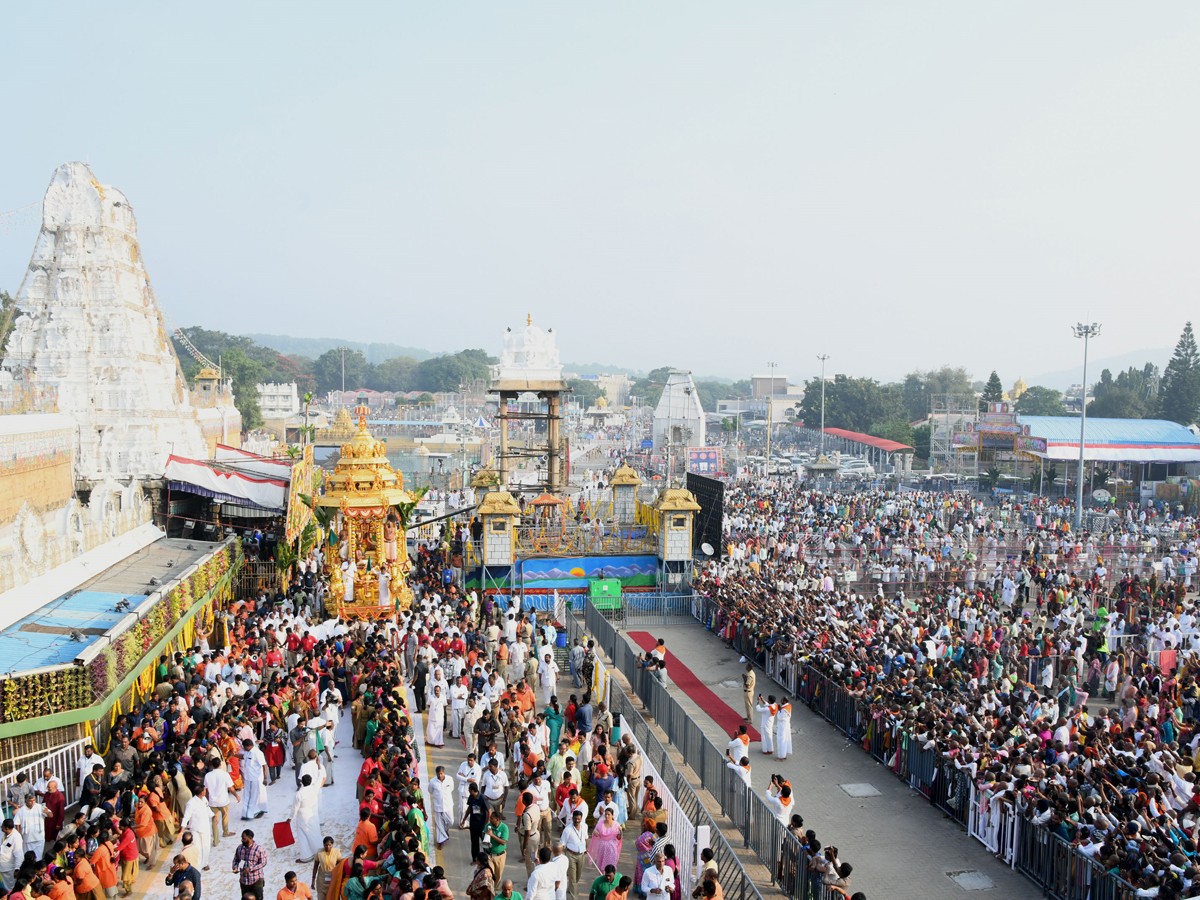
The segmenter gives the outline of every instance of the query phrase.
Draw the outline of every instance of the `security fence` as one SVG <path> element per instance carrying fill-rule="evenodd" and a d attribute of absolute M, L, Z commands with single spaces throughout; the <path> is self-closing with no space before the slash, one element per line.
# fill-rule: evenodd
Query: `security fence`
<path fill-rule="evenodd" d="M 762 900 L 762 895 L 727 840 L 718 824 L 707 810 L 687 779 L 676 768 L 668 752 L 626 694 L 614 686 L 605 699 L 614 716 L 619 718 L 622 728 L 631 732 L 645 754 L 644 769 L 656 771 L 661 789 L 671 795 L 688 822 L 695 826 L 699 838 L 707 830 L 707 844 L 713 853 L 724 895 L 729 900 Z M 570 638 L 591 636 L 608 653 L 610 661 L 614 658 L 610 650 L 616 649 L 615 632 L 589 602 L 584 609 L 589 624 L 585 627 L 576 615 L 568 612 L 566 622 Z M 622 640 L 627 653 L 627 664 L 632 665 L 633 656 Z M 695 855 L 688 853 L 688 860 Z"/>
<path fill-rule="evenodd" d="M 640 656 L 617 631 L 607 617 L 589 602 L 584 606 L 584 628 L 612 663 L 613 668 L 624 674 L 651 715 L 742 835 L 743 843 L 768 871 L 771 883 L 795 900 L 836 900 L 842 896 L 824 885 L 799 841 L 764 800 L 749 788 L 721 751 L 704 734 L 695 721 L 672 696 L 655 671 L 642 668 Z M 688 782 L 674 768 L 664 747 L 657 741 L 641 714 L 622 691 L 613 689 L 608 698 L 610 706 L 649 751 L 650 759 L 663 775 L 688 817 L 700 827 L 708 826 L 710 846 L 714 852 L 726 897 L 737 896 L 739 891 L 761 896 L 712 816 L 706 811 Z M 581 635 L 578 619 L 571 615 L 568 625 L 572 637 Z M 736 872 L 733 888 L 723 880 L 729 872 Z"/>
<path fill-rule="evenodd" d="M 962 826 L 996 856 L 1037 884 L 1047 896 L 1059 900 L 1133 900 L 1136 889 L 1095 861 L 1076 851 L 1072 844 L 1046 827 L 1021 817 L 1013 807 L 982 792 L 965 767 L 960 769 L 939 751 L 933 741 L 924 741 L 895 719 L 810 666 L 802 666 L 785 654 L 774 653 L 742 629 L 724 629 L 723 613 L 707 598 L 696 594 L 692 614 L 709 630 L 724 631 L 733 648 L 763 667 L 769 677 L 926 798 L 934 806 Z M 750 820 L 743 829 L 742 819 L 735 819 L 760 859 L 777 834 L 761 821 L 763 801 L 755 796 L 750 801 Z M 672 743 L 676 743 L 677 716 L 663 709 L 667 724 L 655 714 Z M 685 742 L 690 739 L 685 724 L 678 736 Z M 791 893 L 807 899 L 809 895 Z"/>

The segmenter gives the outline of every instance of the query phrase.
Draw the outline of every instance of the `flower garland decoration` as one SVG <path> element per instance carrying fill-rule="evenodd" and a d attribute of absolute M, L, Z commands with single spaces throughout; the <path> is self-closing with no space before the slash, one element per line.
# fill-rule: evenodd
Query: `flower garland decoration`
<path fill-rule="evenodd" d="M 221 548 L 194 573 L 161 597 L 139 621 L 117 637 L 85 666 L 68 665 L 50 671 L 0 678 L 0 722 L 14 722 L 86 707 L 109 696 L 128 674 L 140 669 L 147 655 L 189 611 L 197 600 L 205 598 L 232 571 L 235 575 L 244 560 L 239 540 Z"/>

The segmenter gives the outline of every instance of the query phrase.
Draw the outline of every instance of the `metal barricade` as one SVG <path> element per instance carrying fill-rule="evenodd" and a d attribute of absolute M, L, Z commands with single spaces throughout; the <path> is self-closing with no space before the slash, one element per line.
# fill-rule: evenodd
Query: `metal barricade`
<path fill-rule="evenodd" d="M 721 876 L 722 889 L 727 900 L 762 900 L 762 895 L 730 845 L 722 829 L 708 812 L 685 777 L 675 769 L 668 752 L 651 730 L 645 719 L 622 689 L 614 689 L 609 692 L 609 707 L 644 749 L 647 763 L 654 767 L 689 821 L 696 825 L 709 827 L 709 845 Z M 676 747 L 687 748 L 702 746 L 703 734 L 687 716 L 671 708 L 677 706 L 662 683 L 637 665 L 637 657 L 613 627 L 590 602 L 584 607 L 582 624 L 577 614 L 568 611 L 566 622 L 570 638 L 591 638 L 608 657 L 614 668 L 622 672 L 635 686 L 635 691 L 651 710 L 657 709 L 663 718 L 654 716 Z M 704 771 L 714 773 L 719 783 L 731 775 L 709 744 L 710 758 L 699 763 Z M 673 735 L 684 731 L 689 723 L 695 729 L 694 734 L 677 742 Z M 684 752 L 684 759 L 694 766 L 690 749 Z"/>
<path fill-rule="evenodd" d="M 0 777 L 0 807 L 8 811 L 7 802 L 9 788 L 15 785 L 18 774 L 23 773 L 28 777 L 29 784 L 34 784 L 41 778 L 45 770 L 49 769 L 57 780 L 69 806 L 77 802 L 82 788 L 82 783 L 79 778 L 80 769 L 78 763 L 83 756 L 83 748 L 94 745 L 91 738 L 82 738 L 36 757 L 33 761 L 22 762 Z M 100 756 L 93 756 L 93 759 L 100 760 Z"/>

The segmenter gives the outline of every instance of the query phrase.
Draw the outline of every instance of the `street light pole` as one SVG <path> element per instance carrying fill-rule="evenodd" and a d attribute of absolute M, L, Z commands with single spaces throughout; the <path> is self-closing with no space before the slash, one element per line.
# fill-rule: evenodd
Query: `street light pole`
<path fill-rule="evenodd" d="M 1081 389 L 1081 417 L 1077 482 L 1077 501 L 1075 513 L 1075 533 L 1077 537 L 1082 533 L 1082 518 L 1084 495 L 1084 472 L 1087 380 L 1087 367 L 1089 340 L 1094 336 L 1098 336 L 1101 327 L 1099 323 L 1078 323 L 1073 326 L 1074 337 L 1084 340 L 1083 377 Z"/>
<path fill-rule="evenodd" d="M 821 363 L 821 409 L 820 432 L 820 445 L 819 456 L 824 454 L 825 442 L 825 363 L 829 358 L 829 354 L 818 354 L 817 357 Z"/>
<path fill-rule="evenodd" d="M 339 348 L 341 361 L 341 394 L 342 392 L 341 404 L 344 408 L 345 404 L 345 398 L 344 396 L 346 387 L 345 384 L 345 347 L 343 346 Z"/>
<path fill-rule="evenodd" d="M 767 365 L 769 372 L 767 402 L 767 427 L 766 450 L 766 471 L 769 477 L 772 462 L 771 456 L 773 414 L 774 378 L 774 371 L 778 364 L 774 362 L 768 362 Z"/>

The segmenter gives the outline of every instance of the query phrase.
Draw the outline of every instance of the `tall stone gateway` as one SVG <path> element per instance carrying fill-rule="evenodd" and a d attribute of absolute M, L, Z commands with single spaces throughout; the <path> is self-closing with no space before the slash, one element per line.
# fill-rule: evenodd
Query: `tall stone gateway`
<path fill-rule="evenodd" d="M 203 432 L 142 260 L 133 211 L 122 192 L 100 183 L 86 164 L 75 162 L 57 168 L 44 199 L 42 225 L 27 272 L 16 297 L 18 316 L 0 372 L 0 396 L 57 396 L 57 411 L 71 417 L 78 427 L 75 475 L 80 480 L 161 476 L 169 453 L 200 459 L 209 456 Z"/>

